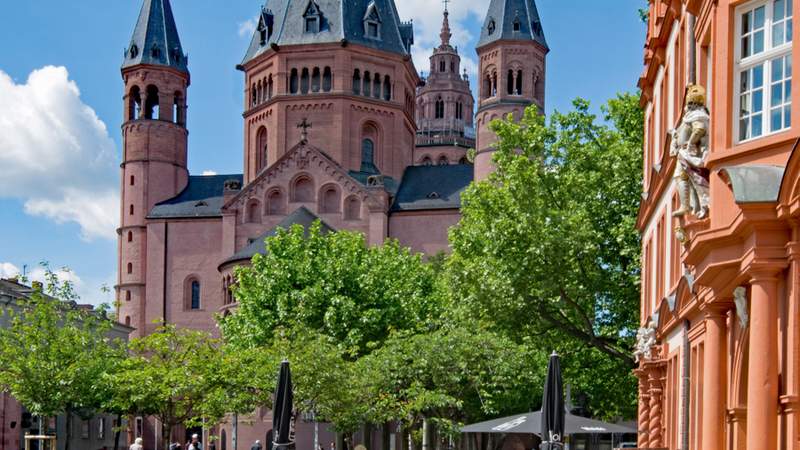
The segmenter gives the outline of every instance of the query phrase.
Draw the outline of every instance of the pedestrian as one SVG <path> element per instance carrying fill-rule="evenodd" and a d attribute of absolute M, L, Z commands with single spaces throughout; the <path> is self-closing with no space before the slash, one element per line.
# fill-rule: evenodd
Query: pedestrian
<path fill-rule="evenodd" d="M 187 450 L 202 450 L 202 445 L 199 441 L 199 435 L 197 434 L 193 434 L 191 438 L 191 441 L 187 444 L 186 449 Z"/>
<path fill-rule="evenodd" d="M 336 450 L 336 444 L 335 442 L 331 442 L 330 445 L 330 450 Z"/>
<path fill-rule="evenodd" d="M 169 450 L 181 450 L 181 444 L 178 442 L 174 442 L 169 446 Z"/>
<path fill-rule="evenodd" d="M 129 450 L 143 450 L 143 442 L 142 438 L 136 438 L 134 442 L 129 448 Z"/>
<path fill-rule="evenodd" d="M 256 440 L 252 446 L 251 445 L 251 450 L 262 450 L 262 446 L 260 440 Z"/>

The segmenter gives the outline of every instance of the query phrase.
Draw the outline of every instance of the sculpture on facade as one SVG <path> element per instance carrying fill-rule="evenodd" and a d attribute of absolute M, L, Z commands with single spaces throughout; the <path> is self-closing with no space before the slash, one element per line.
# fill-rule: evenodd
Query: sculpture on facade
<path fill-rule="evenodd" d="M 671 131 L 672 139 L 670 155 L 678 158 L 673 178 L 676 179 L 681 207 L 672 214 L 676 217 L 681 217 L 688 213 L 692 213 L 699 219 L 705 218 L 708 214 L 709 202 L 709 170 L 704 166 L 708 155 L 708 134 L 710 118 L 708 110 L 705 105 L 706 101 L 706 93 L 704 87 L 697 85 L 690 85 L 687 90 L 686 103 L 683 116 L 677 129 Z"/>
<path fill-rule="evenodd" d="M 640 328 L 637 332 L 637 340 L 634 353 L 635 361 L 638 363 L 641 359 L 648 360 L 652 358 L 652 349 L 656 344 L 656 331 L 657 325 L 655 321 L 651 321 L 647 327 Z"/>
<path fill-rule="evenodd" d="M 743 329 L 747 328 L 749 320 L 748 310 L 747 305 L 747 290 L 744 286 L 740 286 L 735 288 L 733 293 L 734 295 L 734 301 L 736 308 L 737 317 L 738 317 L 741 328 Z"/>

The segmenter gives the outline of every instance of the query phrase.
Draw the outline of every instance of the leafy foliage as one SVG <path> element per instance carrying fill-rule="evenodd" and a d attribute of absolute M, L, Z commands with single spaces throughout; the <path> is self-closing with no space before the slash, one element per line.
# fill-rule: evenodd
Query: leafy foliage
<path fill-rule="evenodd" d="M 638 96 L 627 94 L 612 100 L 603 109 L 607 123 L 599 123 L 584 100 L 575 100 L 574 111 L 564 114 L 556 112 L 547 120 L 533 108 L 528 108 L 520 122 L 496 121 L 491 126 L 499 139 L 494 159 L 496 170 L 486 181 L 472 185 L 463 196 L 462 221 L 450 231 L 453 252 L 448 269 L 451 284 L 464 314 L 502 329 L 515 338 L 535 337 L 538 344 L 578 353 L 565 355 L 565 360 L 590 354 L 576 349 L 585 347 L 614 360 L 615 370 L 628 377 L 633 364 L 631 356 L 634 330 L 638 322 L 640 242 L 634 225 L 641 193 L 642 113 L 638 106 Z M 635 391 L 631 390 L 622 404 L 632 405 Z M 594 380 L 595 384 L 614 382 L 616 378 Z M 591 372 L 592 366 L 581 364 L 581 368 Z"/>
<path fill-rule="evenodd" d="M 77 307 L 74 301 L 77 297 L 69 283 L 61 283 L 53 272 L 45 266 L 46 279 L 43 287 L 38 285 L 28 299 L 21 299 L 14 305 L 9 305 L 2 311 L 8 326 L 0 328 L 0 386 L 18 400 L 31 413 L 44 419 L 66 413 L 69 421 L 73 414 L 90 417 L 101 408 L 112 387 L 106 382 L 106 374 L 113 372 L 123 357 L 124 345 L 110 341 L 111 324 L 102 311 L 88 311 Z"/>
<path fill-rule="evenodd" d="M 222 320 L 221 327 L 227 341 L 239 345 L 252 346 L 268 344 L 275 338 L 278 327 L 291 328 L 296 327 L 307 328 L 328 337 L 342 349 L 354 357 L 364 354 L 384 341 L 392 330 L 422 330 L 432 325 L 441 314 L 441 303 L 433 269 L 422 262 L 420 255 L 414 255 L 394 241 L 387 241 L 384 246 L 368 247 L 362 233 L 342 231 L 323 235 L 318 222 L 306 232 L 301 226 L 279 231 L 278 235 L 267 240 L 267 254 L 254 256 L 251 267 L 237 269 L 238 284 L 235 293 L 239 306 L 237 313 Z"/>

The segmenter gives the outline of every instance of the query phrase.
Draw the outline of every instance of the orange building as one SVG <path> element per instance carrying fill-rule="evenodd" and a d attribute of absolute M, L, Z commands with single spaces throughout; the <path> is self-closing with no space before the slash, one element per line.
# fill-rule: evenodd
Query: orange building
<path fill-rule="evenodd" d="M 651 0 L 644 58 L 645 68 L 639 82 L 645 114 L 644 191 L 638 222 L 643 248 L 641 323 L 637 353 L 639 357 L 639 448 L 775 450 L 800 448 L 800 210 L 800 103 L 792 94 L 792 67 L 800 62 L 792 44 L 800 38 L 792 23 L 793 11 L 800 8 L 800 0 Z"/>

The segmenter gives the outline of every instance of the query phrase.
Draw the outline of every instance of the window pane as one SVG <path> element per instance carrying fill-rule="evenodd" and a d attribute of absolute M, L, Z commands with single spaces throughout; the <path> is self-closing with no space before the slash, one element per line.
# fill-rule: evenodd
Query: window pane
<path fill-rule="evenodd" d="M 784 128 L 789 128 L 791 124 L 791 105 L 788 105 L 784 107 Z"/>
<path fill-rule="evenodd" d="M 785 90 L 784 97 L 785 101 L 789 102 L 791 98 L 791 80 L 787 80 L 785 84 Z"/>
<path fill-rule="evenodd" d="M 773 47 L 779 46 L 784 43 L 784 23 L 782 22 L 773 26 L 773 34 L 772 43 Z"/>
<path fill-rule="evenodd" d="M 744 92 L 748 90 L 749 90 L 749 70 L 746 70 L 740 73 L 740 92 Z"/>
<path fill-rule="evenodd" d="M 742 28 L 741 32 L 743 35 L 748 33 L 751 29 L 751 25 L 750 20 L 752 12 L 748 11 L 748 12 L 743 14 L 742 17 Z"/>
<path fill-rule="evenodd" d="M 754 33 L 753 38 L 753 55 L 764 51 L 764 30 Z"/>
<path fill-rule="evenodd" d="M 744 58 L 748 57 L 751 53 L 750 44 L 750 38 L 751 37 L 747 36 L 742 38 L 741 47 L 742 49 L 741 54 L 742 52 L 741 57 Z"/>
<path fill-rule="evenodd" d="M 762 6 L 755 9 L 754 12 L 753 25 L 753 29 L 758 29 L 764 27 L 765 15 L 765 8 L 766 7 Z"/>
<path fill-rule="evenodd" d="M 752 107 L 752 111 L 755 113 L 761 112 L 763 107 L 763 93 L 761 89 L 753 91 L 752 101 L 753 103 Z"/>
<path fill-rule="evenodd" d="M 748 115 L 750 113 L 749 100 L 749 96 L 748 94 L 744 94 L 740 96 L 740 117 Z"/>
<path fill-rule="evenodd" d="M 761 136 L 762 132 L 762 114 L 757 114 L 752 117 L 752 137 L 754 137 Z"/>
<path fill-rule="evenodd" d="M 752 78 L 753 76 L 752 85 L 753 88 L 758 88 L 763 86 L 763 65 L 753 67 L 753 71 Z"/>
<path fill-rule="evenodd" d="M 786 39 L 787 43 L 792 41 L 793 27 L 793 23 L 792 19 L 788 19 L 786 23 Z"/>
<path fill-rule="evenodd" d="M 773 85 L 772 84 L 770 101 L 772 106 L 778 105 L 782 104 L 783 100 L 782 83 L 778 83 Z"/>
<path fill-rule="evenodd" d="M 773 7 L 773 21 L 779 21 L 784 18 L 785 2 L 784 0 L 775 0 Z"/>
<path fill-rule="evenodd" d="M 771 78 L 773 82 L 781 80 L 783 77 L 783 58 L 778 58 L 772 61 L 772 71 Z"/>
<path fill-rule="evenodd" d="M 771 111 L 771 122 L 770 126 L 773 131 L 778 130 L 782 128 L 782 108 L 776 108 Z"/>
<path fill-rule="evenodd" d="M 749 123 L 748 119 L 741 119 L 740 122 L 740 129 L 739 140 L 744 140 L 748 138 L 749 136 Z"/>

